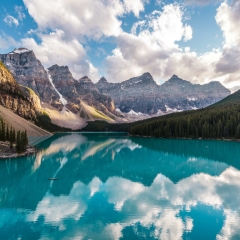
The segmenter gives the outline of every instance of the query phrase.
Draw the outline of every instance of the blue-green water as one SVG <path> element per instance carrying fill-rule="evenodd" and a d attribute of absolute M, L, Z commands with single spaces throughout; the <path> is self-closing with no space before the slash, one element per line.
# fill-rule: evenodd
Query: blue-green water
<path fill-rule="evenodd" d="M 240 143 L 231 142 L 193 140 L 171 140 L 129 137 L 122 134 L 57 134 L 38 145 L 40 151 L 34 156 L 0 161 L 0 239 L 96 239 L 233 239 L 240 239 Z M 59 179 L 55 181 L 48 181 L 51 177 Z"/>

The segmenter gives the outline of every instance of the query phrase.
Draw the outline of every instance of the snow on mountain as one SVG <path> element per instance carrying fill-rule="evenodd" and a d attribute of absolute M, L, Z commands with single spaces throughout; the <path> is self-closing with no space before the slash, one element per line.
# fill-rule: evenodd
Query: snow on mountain
<path fill-rule="evenodd" d="M 166 112 L 181 112 L 184 110 L 178 110 L 177 108 L 173 109 L 171 108 L 166 105 L 165 104 L 166 110 Z"/>
<path fill-rule="evenodd" d="M 134 110 L 130 110 L 127 114 L 139 116 L 140 115 L 144 115 L 140 112 L 136 113 Z"/>
<path fill-rule="evenodd" d="M 67 103 L 68 103 L 67 101 L 57 89 L 54 84 L 51 76 L 49 73 L 49 71 L 50 70 L 46 69 L 48 76 L 50 82 L 54 89 L 57 93 L 59 95 L 60 101 L 63 105 L 64 106 L 62 110 L 62 113 L 65 112 Z"/>
<path fill-rule="evenodd" d="M 17 48 L 19 49 L 15 49 L 11 52 L 14 53 L 21 54 L 22 53 L 29 52 L 31 51 L 25 48 Z"/>

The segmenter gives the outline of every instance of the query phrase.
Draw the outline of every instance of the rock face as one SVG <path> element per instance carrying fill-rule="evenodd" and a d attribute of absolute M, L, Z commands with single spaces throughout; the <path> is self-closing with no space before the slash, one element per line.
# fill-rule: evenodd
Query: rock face
<path fill-rule="evenodd" d="M 35 97 L 28 98 L 28 96 L 33 95 L 26 88 L 22 87 L 19 86 L 19 85 L 15 80 L 12 75 L 6 67 L 1 63 L 0 64 L 0 105 L 4 106 L 5 108 L 9 109 L 13 112 L 22 117 L 29 120 L 34 121 L 37 119 L 37 114 L 41 111 L 38 107 L 38 103 L 40 100 Z"/>
<path fill-rule="evenodd" d="M 109 97 L 100 93 L 98 89 L 91 80 L 86 76 L 78 80 L 75 80 L 72 75 L 67 66 L 62 66 L 54 65 L 48 69 L 50 74 L 53 80 L 53 82 L 56 88 L 64 97 L 68 102 L 67 108 L 76 113 L 81 110 L 81 101 L 85 101 L 84 102 L 107 115 L 110 113 L 115 113 L 115 108 L 113 100 Z"/>
<path fill-rule="evenodd" d="M 22 85 L 30 88 L 40 97 L 41 101 L 50 103 L 52 106 L 56 107 L 61 106 L 58 95 L 52 86 L 49 80 L 48 75 L 46 71 L 39 60 L 38 61 L 34 53 L 34 52 L 24 48 L 19 48 L 7 54 L 0 54 L 0 60 L 3 62 L 13 75 L 17 82 Z"/>
<path fill-rule="evenodd" d="M 123 112 L 129 112 L 132 110 L 137 113 L 139 112 L 147 114 L 156 114 L 162 112 L 169 112 L 189 110 L 201 108 L 208 106 L 222 99 L 230 94 L 230 91 L 223 86 L 218 82 L 213 82 L 203 85 L 193 84 L 174 75 L 166 82 L 160 86 L 156 84 L 150 73 L 145 73 L 139 77 L 132 78 L 121 83 L 109 83 L 105 78 L 101 78 L 96 85 L 101 93 L 108 95 L 114 100 L 116 107 L 120 109 Z"/>

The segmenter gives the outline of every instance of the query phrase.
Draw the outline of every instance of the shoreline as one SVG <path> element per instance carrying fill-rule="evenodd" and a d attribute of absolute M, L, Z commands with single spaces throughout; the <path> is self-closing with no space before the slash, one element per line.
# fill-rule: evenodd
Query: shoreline
<path fill-rule="evenodd" d="M 0 141 L 0 159 L 9 159 L 22 157 L 26 156 L 31 155 L 37 152 L 37 149 L 28 145 L 26 151 L 25 151 L 22 153 L 17 153 L 14 145 L 12 149 L 10 149 L 10 143 L 8 142 L 4 142 Z"/>
<path fill-rule="evenodd" d="M 219 139 L 215 138 L 179 138 L 181 137 L 175 138 L 168 138 L 160 137 L 148 136 L 132 135 L 128 134 L 129 137 L 147 138 L 162 139 L 168 139 L 183 140 L 204 140 L 219 141 L 240 142 L 240 139 L 224 138 L 221 139 L 217 138 Z"/>

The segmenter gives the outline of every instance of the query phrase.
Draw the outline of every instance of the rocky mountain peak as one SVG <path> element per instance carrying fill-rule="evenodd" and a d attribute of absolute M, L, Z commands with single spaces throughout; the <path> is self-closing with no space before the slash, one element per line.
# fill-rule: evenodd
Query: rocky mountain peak
<path fill-rule="evenodd" d="M 51 68 L 51 71 L 58 70 L 69 72 L 70 72 L 68 66 L 60 66 L 56 64 L 48 68 L 50 70 Z"/>
<path fill-rule="evenodd" d="M 175 78 L 179 79 L 179 77 L 177 75 L 173 74 L 173 76 L 169 79 L 177 79 Z"/>
<path fill-rule="evenodd" d="M 138 78 L 145 80 L 145 82 L 155 82 L 152 76 L 149 72 L 147 72 L 143 74 Z"/>
<path fill-rule="evenodd" d="M 82 77 L 80 80 L 79 78 L 79 82 L 92 83 L 92 80 L 87 76 Z"/>
<path fill-rule="evenodd" d="M 152 75 L 148 72 L 146 72 L 142 74 L 142 77 L 148 78 L 152 78 L 153 79 Z"/>
<path fill-rule="evenodd" d="M 108 82 L 105 77 L 103 77 L 97 82 L 100 83 L 108 83 Z"/>
<path fill-rule="evenodd" d="M 177 75 L 173 74 L 173 76 L 167 81 L 162 85 L 180 85 L 185 84 L 189 84 L 191 83 L 178 77 Z"/>
<path fill-rule="evenodd" d="M 134 77 L 121 83 L 123 85 L 127 84 L 127 85 L 129 84 L 133 86 L 137 84 L 137 85 L 141 84 L 140 85 L 144 84 L 145 85 L 154 85 L 152 84 L 156 85 L 156 83 L 153 78 L 151 74 L 149 72 L 145 72 L 147 73 L 143 73 L 141 76 L 137 77 Z"/>

